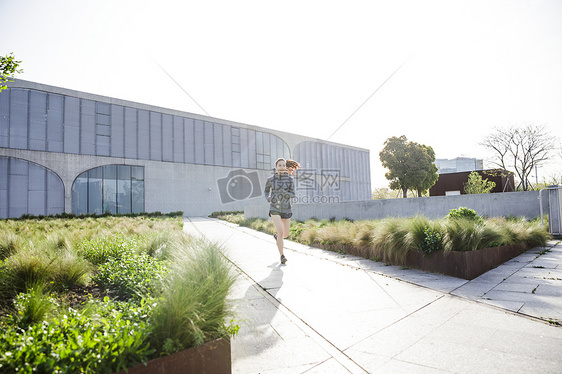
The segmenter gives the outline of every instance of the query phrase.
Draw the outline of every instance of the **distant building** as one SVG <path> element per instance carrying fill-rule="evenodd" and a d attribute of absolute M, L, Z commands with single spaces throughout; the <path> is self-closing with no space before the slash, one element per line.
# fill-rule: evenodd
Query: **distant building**
<path fill-rule="evenodd" d="M 483 160 L 481 159 L 462 157 L 458 157 L 454 159 L 436 159 L 435 163 L 438 169 L 438 174 L 455 173 L 459 172 L 470 171 L 483 170 Z"/>
<path fill-rule="evenodd" d="M 183 211 L 186 215 L 205 216 L 214 211 L 243 210 L 245 206 L 265 202 L 263 191 L 267 178 L 272 175 L 275 160 L 279 157 L 292 158 L 301 163 L 302 168 L 295 180 L 296 194 L 302 203 L 313 202 L 325 197 L 336 198 L 340 201 L 369 200 L 371 196 L 369 150 L 271 129 L 169 109 L 15 79 L 0 95 L 0 219 L 32 215 L 51 215 L 63 213 L 83 214 L 161 212 Z"/>
<path fill-rule="evenodd" d="M 429 193 L 430 196 L 439 196 L 458 195 L 465 194 L 464 190 L 464 186 L 468 181 L 468 176 L 473 171 L 465 171 L 461 172 L 439 174 L 439 177 L 436 183 L 430 188 Z M 515 190 L 514 185 L 514 173 L 500 169 L 490 169 L 488 170 L 476 170 L 482 177 L 482 178 L 495 183 L 495 187 L 491 191 L 492 193 L 507 192 L 511 192 Z"/>

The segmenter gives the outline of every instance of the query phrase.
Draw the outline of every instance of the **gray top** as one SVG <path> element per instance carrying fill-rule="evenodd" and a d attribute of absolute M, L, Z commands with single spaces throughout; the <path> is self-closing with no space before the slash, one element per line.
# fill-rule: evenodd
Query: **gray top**
<path fill-rule="evenodd" d="M 295 196 L 295 192 L 293 178 L 287 173 L 281 174 L 275 173 L 274 175 L 268 178 L 265 187 L 265 196 L 268 202 L 270 202 L 270 210 L 279 213 L 292 213 L 290 201 Z"/>

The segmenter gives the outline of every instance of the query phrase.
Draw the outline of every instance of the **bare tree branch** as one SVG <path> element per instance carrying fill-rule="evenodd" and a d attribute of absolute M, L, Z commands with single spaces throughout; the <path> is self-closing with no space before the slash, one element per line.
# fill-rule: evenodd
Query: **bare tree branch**
<path fill-rule="evenodd" d="M 519 180 L 518 188 L 527 191 L 531 186 L 529 177 L 533 169 L 547 161 L 551 158 L 551 153 L 555 148 L 555 139 L 544 125 L 538 125 L 529 124 L 522 126 L 512 126 L 508 128 L 495 128 L 492 133 L 485 138 L 480 144 L 492 152 L 493 156 L 491 163 L 505 170 L 509 168 L 513 168 Z"/>

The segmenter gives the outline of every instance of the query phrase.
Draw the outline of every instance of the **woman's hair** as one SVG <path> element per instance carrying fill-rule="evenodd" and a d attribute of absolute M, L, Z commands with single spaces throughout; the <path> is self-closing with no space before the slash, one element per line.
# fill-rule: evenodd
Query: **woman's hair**
<path fill-rule="evenodd" d="M 285 161 L 286 166 L 289 173 L 293 175 L 297 169 L 300 169 L 300 164 L 297 162 L 291 159 L 278 158 L 275 162 L 275 166 L 277 166 L 278 162 L 281 161 Z"/>

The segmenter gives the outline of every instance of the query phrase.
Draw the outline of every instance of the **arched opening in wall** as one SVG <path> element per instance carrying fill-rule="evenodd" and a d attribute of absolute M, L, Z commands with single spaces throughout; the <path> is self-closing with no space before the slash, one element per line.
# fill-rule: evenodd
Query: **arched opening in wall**
<path fill-rule="evenodd" d="M 117 214 L 140 213 L 145 211 L 144 166 L 120 165 L 105 165 L 91 169 L 80 174 L 73 183 L 72 188 L 72 212 L 77 215 L 84 214 L 101 214 L 106 213 Z"/>
<path fill-rule="evenodd" d="M 37 216 L 42 215 L 54 215 L 64 213 L 64 185 L 61 178 L 53 171 L 41 165 L 25 160 L 17 158 L 4 156 L 0 156 L 0 218 L 18 218 L 25 214 L 33 215 Z"/>

